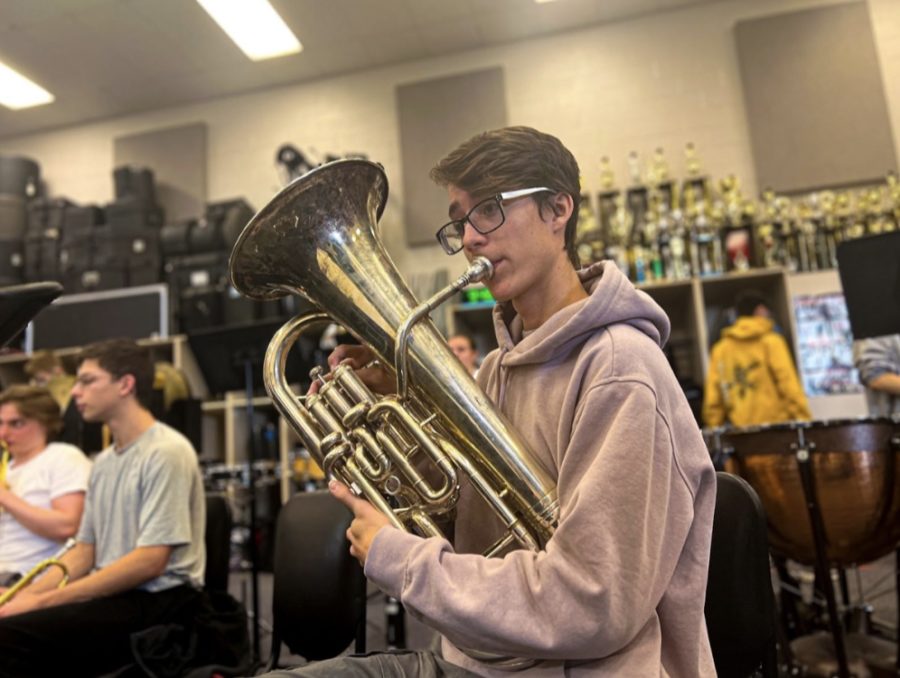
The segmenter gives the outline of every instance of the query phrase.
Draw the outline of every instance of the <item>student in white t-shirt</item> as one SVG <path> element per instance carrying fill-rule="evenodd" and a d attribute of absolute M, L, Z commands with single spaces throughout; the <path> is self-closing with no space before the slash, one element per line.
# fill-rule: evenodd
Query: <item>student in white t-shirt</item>
<path fill-rule="evenodd" d="M 35 564 L 57 552 L 64 541 L 75 534 L 80 524 L 91 463 L 83 453 L 73 445 L 51 441 L 62 429 L 62 420 L 58 404 L 46 388 L 21 385 L 14 385 L 0 393 L 0 438 L 8 447 L 8 457 L 0 489 L 0 585 L 31 569 Z"/>

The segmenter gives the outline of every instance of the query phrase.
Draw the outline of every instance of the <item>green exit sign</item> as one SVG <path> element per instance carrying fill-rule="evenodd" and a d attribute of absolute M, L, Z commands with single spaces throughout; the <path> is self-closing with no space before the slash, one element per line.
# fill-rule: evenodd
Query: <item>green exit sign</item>
<path fill-rule="evenodd" d="M 475 287 L 463 291 L 463 303 L 470 304 L 492 303 L 494 299 L 487 287 Z"/>

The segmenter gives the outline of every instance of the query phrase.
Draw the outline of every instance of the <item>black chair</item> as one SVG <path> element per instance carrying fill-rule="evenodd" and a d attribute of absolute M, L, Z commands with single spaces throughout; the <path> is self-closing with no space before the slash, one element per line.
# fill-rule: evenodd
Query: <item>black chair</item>
<path fill-rule="evenodd" d="M 722 678 L 744 678 L 760 671 L 765 678 L 776 678 L 777 672 L 776 632 L 777 626 L 769 559 L 766 518 L 758 496 L 749 484 L 741 478 L 724 472 L 717 472 L 717 491 L 705 607 L 705 615 L 717 673 Z"/>
<path fill-rule="evenodd" d="M 352 519 L 352 514 L 326 491 L 296 493 L 282 508 L 277 519 L 273 576 L 273 625 L 272 648 L 267 671 L 277 667 L 282 642 L 295 654 L 311 661 L 333 657 L 345 650 L 355 640 L 355 652 L 365 652 L 366 580 L 359 563 L 350 555 L 345 533 Z"/>
<path fill-rule="evenodd" d="M 205 588 L 209 591 L 227 592 L 228 586 L 231 536 L 233 521 L 228 503 L 224 496 L 217 494 L 206 494 L 206 526 L 205 537 L 206 555 Z"/>

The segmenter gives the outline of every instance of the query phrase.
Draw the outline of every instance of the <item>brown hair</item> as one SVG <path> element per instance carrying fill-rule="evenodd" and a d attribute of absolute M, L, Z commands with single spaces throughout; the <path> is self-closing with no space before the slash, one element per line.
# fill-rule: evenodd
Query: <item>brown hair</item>
<path fill-rule="evenodd" d="M 23 418 L 30 419 L 36 421 L 44 428 L 48 440 L 54 440 L 64 428 L 59 405 L 46 388 L 20 384 L 15 384 L 0 392 L 0 405 L 14 404 Z"/>
<path fill-rule="evenodd" d="M 469 335 L 463 334 L 452 334 L 448 339 L 448 341 L 457 338 L 465 340 L 471 350 L 475 350 L 475 343 L 473 339 Z"/>
<path fill-rule="evenodd" d="M 574 242 L 580 202 L 580 172 L 576 159 L 558 138 L 529 127 L 513 126 L 480 133 L 462 144 L 439 162 L 430 172 L 431 179 L 441 186 L 454 185 L 477 197 L 491 195 L 506 191 L 541 186 L 570 195 L 573 201 L 573 211 L 565 227 L 565 250 L 572 265 L 577 269 L 581 266 Z M 553 210 L 552 194 L 540 193 L 533 196 L 543 214 L 544 207 Z"/>
<path fill-rule="evenodd" d="M 748 316 L 753 316 L 757 307 L 761 305 L 768 308 L 768 303 L 760 292 L 756 290 L 750 289 L 738 294 L 735 301 L 735 311 L 739 317 Z"/>
<path fill-rule="evenodd" d="M 79 366 L 87 360 L 95 360 L 102 369 L 110 373 L 116 379 L 120 379 L 129 374 L 135 378 L 135 394 L 139 403 L 147 409 L 151 408 L 154 379 L 154 367 L 148 351 L 130 339 L 112 339 L 91 344 L 85 347 L 78 356 L 78 362 Z"/>
<path fill-rule="evenodd" d="M 33 378 L 38 372 L 46 371 L 51 372 L 54 368 L 63 366 L 61 361 L 51 350 L 41 350 L 35 352 L 29 361 L 25 364 L 24 369 L 26 375 Z"/>

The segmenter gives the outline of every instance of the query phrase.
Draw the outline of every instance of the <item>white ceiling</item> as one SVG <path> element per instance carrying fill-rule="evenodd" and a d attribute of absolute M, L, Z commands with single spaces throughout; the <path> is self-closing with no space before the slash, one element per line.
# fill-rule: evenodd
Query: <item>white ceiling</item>
<path fill-rule="evenodd" d="M 298 55 L 251 63 L 194 0 L 0 0 L 0 59 L 55 94 L 55 103 L 15 112 L 0 106 L 0 138 L 141 111 L 172 106 L 247 91 L 504 43 L 716 0 L 560 0 L 539 5 L 532 0 L 273 0 L 273 4 L 300 39 L 305 49 Z"/>

